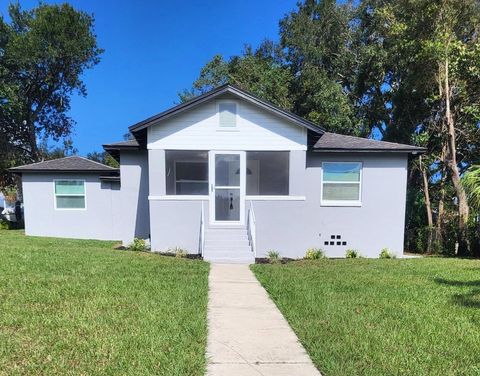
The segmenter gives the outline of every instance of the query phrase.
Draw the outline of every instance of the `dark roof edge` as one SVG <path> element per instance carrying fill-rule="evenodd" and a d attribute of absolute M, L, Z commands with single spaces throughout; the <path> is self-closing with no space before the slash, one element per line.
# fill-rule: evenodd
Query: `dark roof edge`
<path fill-rule="evenodd" d="M 308 129 L 318 133 L 324 133 L 325 129 L 288 111 L 284 110 L 269 102 L 263 100 L 245 91 L 230 84 L 225 84 L 208 92 L 198 96 L 190 100 L 144 120 L 133 125 L 128 128 L 130 132 L 137 132 L 150 126 L 153 122 L 170 117 L 188 109 L 196 106 L 208 100 L 213 97 L 229 92 L 258 105 L 265 109 L 275 113 Z"/>
<path fill-rule="evenodd" d="M 103 144 L 102 146 L 104 150 L 108 151 L 111 150 L 136 150 L 140 149 L 140 146 L 138 145 L 119 145 Z"/>
<path fill-rule="evenodd" d="M 24 168 L 22 169 L 10 168 L 6 170 L 14 174 L 30 173 L 42 173 L 40 174 L 49 173 L 96 173 L 94 174 L 100 173 L 104 174 L 108 172 L 118 172 L 121 170 L 113 168 L 111 170 L 99 169 L 42 169 L 28 169 Z"/>
<path fill-rule="evenodd" d="M 101 145 L 105 149 L 119 150 L 122 149 L 132 149 L 139 148 L 140 146 L 139 142 L 135 139 L 131 139 L 127 140 L 104 144 Z"/>
<path fill-rule="evenodd" d="M 378 153 L 400 153 L 421 154 L 425 154 L 428 149 L 419 147 L 420 148 L 405 148 L 403 149 L 399 148 L 395 149 L 383 148 L 369 148 L 371 149 L 363 148 L 352 148 L 348 149 L 342 148 L 328 148 L 324 149 L 320 148 L 313 148 L 312 151 L 319 153 L 326 152 L 324 153 L 342 152 L 346 153 L 351 152 L 356 152 L 371 153 L 369 152 Z"/>

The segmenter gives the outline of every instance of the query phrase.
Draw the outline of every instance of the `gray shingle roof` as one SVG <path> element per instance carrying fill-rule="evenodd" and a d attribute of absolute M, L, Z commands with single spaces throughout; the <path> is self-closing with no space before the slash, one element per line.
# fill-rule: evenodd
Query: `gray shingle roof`
<path fill-rule="evenodd" d="M 425 148 L 410 145 L 388 142 L 369 139 L 351 136 L 342 135 L 328 132 L 325 132 L 313 146 L 314 151 L 327 152 L 347 152 L 351 151 L 362 152 L 399 152 L 414 153 L 414 154 L 427 152 Z"/>
<path fill-rule="evenodd" d="M 31 172 L 117 172 L 118 169 L 110 167 L 101 163 L 77 156 L 68 157 L 45 161 L 11 168 L 8 170 L 16 173 Z"/>

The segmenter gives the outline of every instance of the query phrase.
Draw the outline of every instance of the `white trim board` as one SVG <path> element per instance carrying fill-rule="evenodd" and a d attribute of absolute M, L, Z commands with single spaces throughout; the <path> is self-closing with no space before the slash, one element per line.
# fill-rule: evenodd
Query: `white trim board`
<path fill-rule="evenodd" d="M 148 200 L 153 201 L 208 201 L 210 196 L 206 195 L 150 195 L 149 197 L 148 195 Z"/>
<path fill-rule="evenodd" d="M 270 195 L 247 195 L 245 200 L 258 201 L 305 201 L 307 197 L 303 196 L 290 196 L 274 195 L 268 196 Z"/>

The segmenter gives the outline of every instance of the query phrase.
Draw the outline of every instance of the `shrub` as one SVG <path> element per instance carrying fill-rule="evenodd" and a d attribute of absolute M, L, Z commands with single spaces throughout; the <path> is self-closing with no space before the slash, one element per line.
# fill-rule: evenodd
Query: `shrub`
<path fill-rule="evenodd" d="M 281 262 L 281 258 L 279 252 L 275 251 L 276 250 L 272 250 L 267 253 L 268 260 L 269 258 L 270 263 L 277 263 Z"/>
<path fill-rule="evenodd" d="M 384 259 L 389 259 L 397 257 L 387 248 L 383 248 L 380 253 L 379 258 Z"/>
<path fill-rule="evenodd" d="M 320 259 L 325 257 L 325 254 L 323 250 L 318 248 L 310 248 L 308 249 L 307 249 L 304 259 L 311 260 Z"/>
<path fill-rule="evenodd" d="M 8 221 L 4 220 L 0 220 L 0 230 L 9 230 L 10 228 L 10 223 Z"/>
<path fill-rule="evenodd" d="M 180 258 L 186 258 L 188 254 L 187 250 L 183 249 L 179 247 L 176 247 L 174 251 L 175 257 Z"/>
<path fill-rule="evenodd" d="M 3 189 L 2 188 L 2 193 L 6 201 L 11 204 L 14 204 L 17 198 L 17 191 L 15 187 L 14 186 L 10 186 Z"/>
<path fill-rule="evenodd" d="M 147 248 L 146 243 L 144 239 L 134 238 L 134 239 L 130 246 L 129 245 L 129 250 L 137 252 L 143 252 L 147 251 Z"/>
<path fill-rule="evenodd" d="M 172 247 L 174 248 L 170 248 L 167 250 L 167 254 L 169 254 L 173 255 L 178 258 L 186 258 L 188 255 L 188 251 L 180 247 Z"/>
<path fill-rule="evenodd" d="M 346 258 L 359 258 L 360 256 L 358 250 L 352 249 L 348 249 L 346 252 Z"/>

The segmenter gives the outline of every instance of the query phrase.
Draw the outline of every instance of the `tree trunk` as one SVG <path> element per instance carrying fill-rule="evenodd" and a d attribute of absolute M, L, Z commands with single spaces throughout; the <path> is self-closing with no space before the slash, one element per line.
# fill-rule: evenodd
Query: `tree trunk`
<path fill-rule="evenodd" d="M 436 232 L 435 241 L 439 244 L 443 244 L 443 221 L 445 210 L 444 206 L 445 196 L 445 184 L 447 177 L 446 165 L 445 162 L 446 158 L 447 146 L 445 142 L 442 146 L 442 150 L 440 160 L 441 166 L 441 176 L 439 186 L 439 193 L 438 210 L 436 222 Z M 442 126 L 442 132 L 443 130 L 443 124 Z"/>
<path fill-rule="evenodd" d="M 448 166 L 451 172 L 450 176 L 455 190 L 458 202 L 458 211 L 459 249 L 460 253 L 466 253 L 470 252 L 470 246 L 467 232 L 467 228 L 469 216 L 469 209 L 466 192 L 465 191 L 462 184 L 457 162 L 456 151 L 456 141 L 455 124 L 452 112 L 451 111 L 451 91 L 449 79 L 449 61 L 446 57 L 445 64 L 444 86 L 445 102 L 445 114 L 448 131 Z"/>
<path fill-rule="evenodd" d="M 423 188 L 427 218 L 428 226 L 427 253 L 431 253 L 432 249 L 432 239 L 433 219 L 429 189 L 428 178 L 426 170 L 422 160 L 422 156 L 420 156 L 419 159 L 421 174 L 422 174 Z"/>

